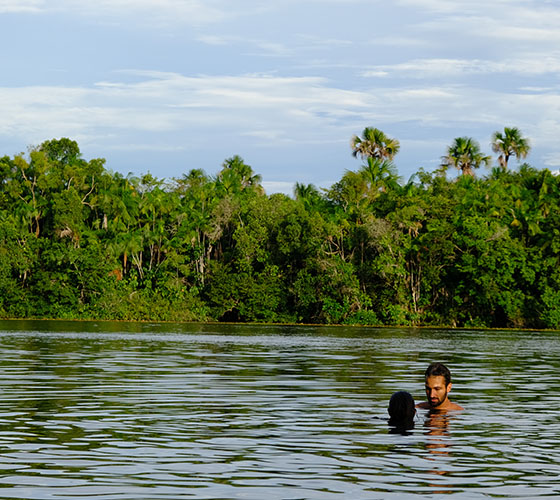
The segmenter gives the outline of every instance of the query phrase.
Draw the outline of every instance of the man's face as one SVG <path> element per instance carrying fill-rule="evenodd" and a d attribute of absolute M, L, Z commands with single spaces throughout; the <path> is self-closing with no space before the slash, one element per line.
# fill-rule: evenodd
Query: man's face
<path fill-rule="evenodd" d="M 447 394 L 450 392 L 452 384 L 446 385 L 444 376 L 431 376 L 426 379 L 425 385 L 425 389 L 428 401 L 431 408 L 437 408 L 446 402 L 447 398 Z"/>

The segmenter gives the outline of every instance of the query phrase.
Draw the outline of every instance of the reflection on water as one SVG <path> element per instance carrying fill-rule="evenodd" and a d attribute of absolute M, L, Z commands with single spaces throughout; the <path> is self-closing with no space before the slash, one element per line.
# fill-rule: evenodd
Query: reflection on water
<path fill-rule="evenodd" d="M 216 325 L 180 325 L 44 322 L 0 322 L 0 498 L 37 499 L 101 498 L 106 499 L 333 499 L 422 498 L 441 495 L 457 498 L 551 498 L 560 494 L 559 409 L 560 344 L 555 333 L 547 333 Z M 429 362 L 436 360 L 449 364 L 454 376 L 453 399 L 467 410 L 443 415 L 419 410 L 414 428 L 403 434 L 388 433 L 387 406 L 391 393 L 406 389 L 420 401 L 424 392 L 423 372 Z"/>
<path fill-rule="evenodd" d="M 429 473 L 442 476 L 449 473 L 445 465 L 449 460 L 452 442 L 449 429 L 451 420 L 457 415 L 457 412 L 451 412 L 432 410 L 428 410 L 424 424 L 425 430 L 425 434 L 427 437 L 425 447 L 432 456 L 428 455 L 428 460 L 432 460 L 434 464 L 434 468 Z M 434 482 L 430 484 L 434 489 L 433 493 L 450 493 L 452 489 L 443 485 Z"/>

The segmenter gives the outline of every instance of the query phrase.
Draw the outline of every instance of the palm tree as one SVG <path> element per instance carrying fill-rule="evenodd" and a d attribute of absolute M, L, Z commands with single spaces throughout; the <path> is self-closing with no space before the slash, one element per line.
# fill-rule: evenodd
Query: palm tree
<path fill-rule="evenodd" d="M 318 205 L 322 201 L 321 194 L 315 185 L 311 184 L 305 184 L 297 182 L 295 183 L 293 191 L 295 199 L 299 202 L 302 203 L 306 210 L 309 210 Z"/>
<path fill-rule="evenodd" d="M 222 165 L 222 169 L 217 175 L 216 179 L 218 188 L 224 192 L 230 194 L 242 191 L 246 189 L 260 193 L 264 193 L 261 183 L 261 175 L 255 174 L 251 166 L 247 165 L 239 155 L 235 155 L 225 160 Z"/>
<path fill-rule="evenodd" d="M 507 169 L 508 161 L 511 156 L 515 156 L 519 161 L 527 156 L 531 148 L 530 147 L 528 139 L 523 137 L 520 130 L 515 127 L 505 127 L 503 133 L 496 131 L 492 137 L 492 148 L 495 153 L 499 153 L 498 161 L 500 166 L 504 169 Z"/>
<path fill-rule="evenodd" d="M 370 189 L 376 198 L 380 191 L 385 191 L 389 188 L 396 188 L 398 185 L 399 178 L 396 167 L 391 161 L 368 157 L 366 165 L 363 165 L 359 172 L 368 184 Z"/>
<path fill-rule="evenodd" d="M 398 152 L 400 148 L 399 140 L 390 138 L 383 132 L 376 128 L 366 127 L 362 133 L 362 138 L 354 135 L 351 140 L 352 155 L 355 157 L 359 156 L 363 159 L 368 158 L 376 158 L 382 160 L 392 160 Z"/>
<path fill-rule="evenodd" d="M 485 155 L 480 151 L 480 147 L 477 141 L 469 137 L 459 137 L 454 139 L 453 144 L 448 147 L 446 155 L 442 157 L 442 167 L 446 167 L 452 166 L 461 171 L 462 175 L 474 176 L 474 169 L 478 168 L 483 164 L 488 167 L 491 161 L 491 157 Z"/>

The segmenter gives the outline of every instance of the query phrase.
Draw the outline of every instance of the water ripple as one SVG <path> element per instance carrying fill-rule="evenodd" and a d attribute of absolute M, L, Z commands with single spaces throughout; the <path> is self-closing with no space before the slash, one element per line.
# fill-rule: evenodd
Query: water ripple
<path fill-rule="evenodd" d="M 287 327 L 251 327 L 211 325 L 149 325 L 16 322 L 0 324 L 0 360 L 0 497 L 10 499 L 239 499 L 272 500 L 412 498 L 552 498 L 560 495 L 560 453 L 556 450 L 560 434 L 559 395 L 560 343 L 554 333 Z M 387 398 L 396 390 L 409 390 L 420 401 L 423 389 L 422 371 L 433 359 L 449 363 L 455 377 L 452 397 L 466 407 L 466 411 L 443 417 L 420 411 L 408 435 L 389 434 L 386 419 Z"/>

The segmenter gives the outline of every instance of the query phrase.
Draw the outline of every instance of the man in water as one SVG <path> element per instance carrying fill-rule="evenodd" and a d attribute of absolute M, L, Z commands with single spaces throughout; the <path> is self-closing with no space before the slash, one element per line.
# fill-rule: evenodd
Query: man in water
<path fill-rule="evenodd" d="M 427 398 L 427 402 L 418 403 L 417 408 L 433 410 L 440 410 L 444 411 L 453 410 L 463 410 L 464 408 L 452 402 L 448 399 L 448 395 L 452 387 L 451 378 L 451 374 L 448 368 L 441 363 L 431 363 L 425 373 L 425 389 Z"/>

